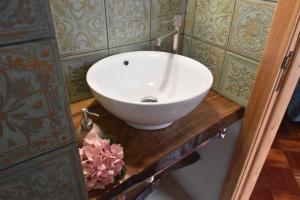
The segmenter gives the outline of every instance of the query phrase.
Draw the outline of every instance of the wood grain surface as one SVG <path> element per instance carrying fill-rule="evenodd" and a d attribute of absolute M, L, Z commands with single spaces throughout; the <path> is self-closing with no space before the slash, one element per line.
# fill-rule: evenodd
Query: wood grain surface
<path fill-rule="evenodd" d="M 260 174 L 257 182 L 252 193 L 250 200 L 300 200 L 300 124 L 293 123 L 288 121 L 284 120 L 281 125 L 277 135 Z"/>
<path fill-rule="evenodd" d="M 153 131 L 138 130 L 130 127 L 121 120 L 117 118 L 108 112 L 98 103 L 91 99 L 71 105 L 72 113 L 75 127 L 79 126 L 80 113 L 80 109 L 84 107 L 88 107 L 90 111 L 100 114 L 101 118 L 93 118 L 95 123 L 99 125 L 103 131 L 111 137 L 116 143 L 120 143 L 124 148 L 126 168 L 127 172 L 125 177 L 121 180 L 103 190 L 99 190 L 91 191 L 89 196 L 98 199 L 108 199 L 118 194 L 132 186 L 169 167 L 192 153 L 200 146 L 202 146 L 219 132 L 230 125 L 243 117 L 244 109 L 238 105 L 214 92 L 210 91 L 208 95 L 198 107 L 193 112 L 164 129 Z"/>

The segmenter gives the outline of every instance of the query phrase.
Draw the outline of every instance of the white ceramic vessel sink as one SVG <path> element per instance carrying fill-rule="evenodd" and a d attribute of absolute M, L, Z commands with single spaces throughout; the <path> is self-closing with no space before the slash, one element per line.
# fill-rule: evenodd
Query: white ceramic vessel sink
<path fill-rule="evenodd" d="M 159 129 L 167 127 L 175 121 L 185 116 L 193 110 L 203 99 L 207 94 L 212 85 L 213 79 L 211 72 L 202 64 L 192 59 L 179 55 L 162 52 L 150 51 L 139 51 L 135 52 L 129 52 L 111 56 L 101 60 L 94 64 L 89 70 L 87 74 L 87 82 L 97 100 L 110 112 L 114 115 L 122 119 L 129 125 L 138 129 L 151 130 Z"/>

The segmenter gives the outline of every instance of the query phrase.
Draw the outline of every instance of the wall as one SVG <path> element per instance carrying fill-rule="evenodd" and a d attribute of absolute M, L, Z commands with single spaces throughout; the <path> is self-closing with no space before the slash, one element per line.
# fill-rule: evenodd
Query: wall
<path fill-rule="evenodd" d="M 172 23 L 162 24 L 163 21 L 171 20 L 175 14 L 186 15 L 182 53 L 199 61 L 209 67 L 214 77 L 213 89 L 241 105 L 246 106 L 251 92 L 266 39 L 271 25 L 273 13 L 277 2 L 270 0 L 216 0 L 212 1 L 202 0 L 168 0 L 66 0 L 50 0 L 57 39 L 69 96 L 71 102 L 81 100 L 92 96 L 86 83 L 85 78 L 86 72 L 92 64 L 98 60 L 107 56 L 127 51 L 142 50 L 154 50 L 154 40 L 158 35 L 173 29 Z M 158 50 L 171 51 L 172 42 L 171 38 Z"/>
<path fill-rule="evenodd" d="M 50 0 L 51 7 L 60 54 L 62 59 L 62 63 L 69 96 L 71 102 L 77 101 L 91 96 L 91 94 L 85 80 L 85 75 L 90 66 L 95 62 L 104 57 L 122 52 L 138 50 L 154 50 L 154 39 L 159 35 L 173 29 L 172 23 L 161 23 L 165 21 L 171 20 L 175 14 L 180 14 L 184 16 L 186 0 L 71 0 Z M 161 50 L 166 51 L 170 51 L 172 47 L 172 38 L 163 43 Z"/>
<path fill-rule="evenodd" d="M 49 5 L 48 1 L 40 0 L 29 1 L 17 0 L 1 0 L 0 5 L 0 199 L 87 199 L 87 194 L 81 169 L 78 150 L 75 142 L 67 97 L 60 62 Z"/>
<path fill-rule="evenodd" d="M 226 174 L 234 148 L 237 137 L 238 137 L 241 124 L 241 120 L 233 124 L 227 128 L 227 136 L 223 139 L 217 139 L 209 143 L 205 148 L 201 148 L 198 152 L 201 157 L 199 161 L 192 165 L 175 171 L 172 174 L 175 179 L 192 198 L 196 200 L 218 200 L 220 192 L 221 191 Z"/>
<path fill-rule="evenodd" d="M 263 0 L 188 0 L 187 5 L 183 44 L 183 54 L 199 61 L 207 66 L 213 74 L 214 78 L 213 89 L 232 100 L 246 107 L 255 79 L 259 64 L 272 21 L 274 11 L 277 3 L 273 1 Z"/>
<path fill-rule="evenodd" d="M 255 79 L 259 64 L 272 21 L 274 11 L 277 3 L 273 1 L 255 0 L 188 0 L 187 4 L 184 33 L 183 46 L 183 54 L 199 61 L 204 64 L 212 71 L 214 78 L 213 89 L 230 99 L 246 107 Z M 201 160 L 191 166 L 175 171 L 173 175 L 177 181 L 194 199 L 211 200 L 219 199 L 219 195 L 225 178 L 237 137 L 238 137 L 241 122 L 237 122 L 228 128 L 228 137 L 223 140 L 217 140 L 212 142 L 197 152 L 201 155 Z"/>

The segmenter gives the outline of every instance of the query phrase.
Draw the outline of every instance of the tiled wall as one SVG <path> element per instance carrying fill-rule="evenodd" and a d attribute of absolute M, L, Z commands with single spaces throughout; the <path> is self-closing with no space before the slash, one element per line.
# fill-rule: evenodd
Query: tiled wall
<path fill-rule="evenodd" d="M 51 7 L 59 49 L 69 96 L 71 103 L 92 96 L 85 80 L 85 75 L 90 66 L 98 60 L 107 56 L 127 51 L 142 50 L 154 50 L 154 39 L 163 33 L 173 29 L 172 23 L 161 23 L 172 19 L 175 14 L 181 14 L 185 17 L 182 53 L 203 63 L 212 71 L 214 78 L 213 89 L 246 107 L 251 92 L 266 39 L 269 32 L 277 2 L 270 0 L 151 0 L 62 0 L 50 0 Z M 159 50 L 166 51 L 171 51 L 172 45 L 172 38 L 168 39 Z"/>
<path fill-rule="evenodd" d="M 183 44 L 183 54 L 199 61 L 206 65 L 212 71 L 214 78 L 213 89 L 223 95 L 244 106 L 246 106 L 250 95 L 264 47 L 265 42 L 271 26 L 274 12 L 277 4 L 276 1 L 260 0 L 187 0 L 185 24 Z"/>
<path fill-rule="evenodd" d="M 66 92 L 54 32 L 49 3 L 43 0 L 26 1 L 20 0 L 1 0 L 0 5 L 0 199 L 87 199 L 86 191 L 77 147 L 75 140 Z"/>
<path fill-rule="evenodd" d="M 186 0 L 63 0 L 50 0 L 51 7 L 60 54 L 62 59 L 62 63 L 66 82 L 67 82 L 68 92 L 71 102 L 77 101 L 91 96 L 85 81 L 85 75 L 90 66 L 96 61 L 109 55 L 115 54 L 128 51 L 141 50 L 154 50 L 154 39 L 159 35 L 173 29 L 172 23 L 162 23 L 162 22 L 171 20 L 175 14 L 179 14 L 184 15 L 186 4 Z M 172 37 L 168 41 L 164 42 L 160 50 L 166 51 L 170 51 L 172 47 Z"/>

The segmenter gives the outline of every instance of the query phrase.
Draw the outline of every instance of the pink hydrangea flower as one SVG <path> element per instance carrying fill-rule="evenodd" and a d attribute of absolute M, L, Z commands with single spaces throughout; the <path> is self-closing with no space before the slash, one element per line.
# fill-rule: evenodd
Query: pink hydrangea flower
<path fill-rule="evenodd" d="M 123 160 L 124 156 L 123 151 L 123 147 L 118 144 L 112 144 L 111 146 L 109 140 L 101 139 L 97 134 L 91 133 L 86 136 L 84 140 L 83 147 L 79 148 L 79 152 L 85 178 L 86 183 L 89 190 L 96 189 L 101 189 L 105 187 L 105 186 L 114 182 L 115 177 L 119 175 L 125 164 Z"/>

